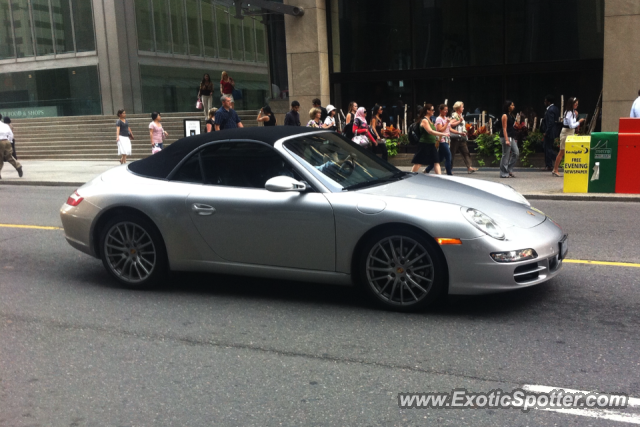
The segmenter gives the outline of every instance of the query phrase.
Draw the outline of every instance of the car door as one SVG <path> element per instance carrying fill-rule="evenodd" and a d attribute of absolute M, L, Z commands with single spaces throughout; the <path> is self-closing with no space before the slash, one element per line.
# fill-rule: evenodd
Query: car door
<path fill-rule="evenodd" d="M 271 192 L 265 189 L 266 180 L 276 176 L 287 175 L 299 179 L 296 173 L 278 152 L 268 144 L 246 141 L 232 141 L 209 145 L 199 152 L 199 158 L 204 184 L 193 188 L 186 201 L 192 219 L 198 231 L 219 257 L 231 262 L 326 271 L 335 271 L 335 225 L 333 211 L 329 202 L 323 194 L 312 190 L 305 192 Z"/>

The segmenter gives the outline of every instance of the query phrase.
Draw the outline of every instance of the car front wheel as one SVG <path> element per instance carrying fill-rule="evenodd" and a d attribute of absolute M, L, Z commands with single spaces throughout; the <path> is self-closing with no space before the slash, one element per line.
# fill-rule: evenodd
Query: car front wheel
<path fill-rule="evenodd" d="M 165 247 L 159 233 L 153 224 L 146 218 L 135 215 L 119 215 L 108 221 L 102 232 L 100 243 L 102 261 L 107 271 L 121 283 L 129 288 L 150 288 L 156 286 L 167 270 L 167 264 Z"/>
<path fill-rule="evenodd" d="M 398 229 L 375 234 L 365 241 L 360 257 L 360 269 L 359 273 L 361 284 L 372 298 L 386 308 L 399 311 L 413 311 L 423 309 L 440 297 L 446 288 L 445 283 L 445 262 L 435 243 L 409 229 Z"/>

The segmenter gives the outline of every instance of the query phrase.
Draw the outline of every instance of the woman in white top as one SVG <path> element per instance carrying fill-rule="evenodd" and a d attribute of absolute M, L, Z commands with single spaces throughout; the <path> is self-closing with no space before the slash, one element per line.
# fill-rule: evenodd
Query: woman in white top
<path fill-rule="evenodd" d="M 337 130 L 336 122 L 335 118 L 336 112 L 336 108 L 332 105 L 331 104 L 326 107 L 327 112 L 327 116 L 324 122 L 324 127 L 327 129 L 333 130 L 333 131 Z"/>
<path fill-rule="evenodd" d="M 564 113 L 563 126 L 560 136 L 560 150 L 556 159 L 552 175 L 560 178 L 558 171 L 560 163 L 561 163 L 565 153 L 565 145 L 567 137 L 575 134 L 576 130 L 584 121 L 584 119 L 576 120 L 578 115 L 578 98 L 570 98 L 567 104 L 567 108 Z"/>

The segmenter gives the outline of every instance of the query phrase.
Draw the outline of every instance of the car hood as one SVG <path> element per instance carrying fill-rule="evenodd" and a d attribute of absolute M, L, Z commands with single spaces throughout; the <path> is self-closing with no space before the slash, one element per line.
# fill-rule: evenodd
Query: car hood
<path fill-rule="evenodd" d="M 531 208 L 525 198 L 507 185 L 476 179 L 437 175 L 416 174 L 402 180 L 383 185 L 358 190 L 359 193 L 380 196 L 418 199 L 459 205 L 476 209 L 488 215 L 504 227 L 510 227 L 529 228 L 534 227 L 545 221 L 546 216 L 540 212 Z"/>

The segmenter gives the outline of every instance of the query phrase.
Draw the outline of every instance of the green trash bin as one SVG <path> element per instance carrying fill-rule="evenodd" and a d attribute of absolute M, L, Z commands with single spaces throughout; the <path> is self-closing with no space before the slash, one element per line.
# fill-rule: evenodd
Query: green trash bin
<path fill-rule="evenodd" d="M 618 141 L 618 133 L 610 132 L 591 133 L 590 162 L 588 193 L 615 193 Z"/>

